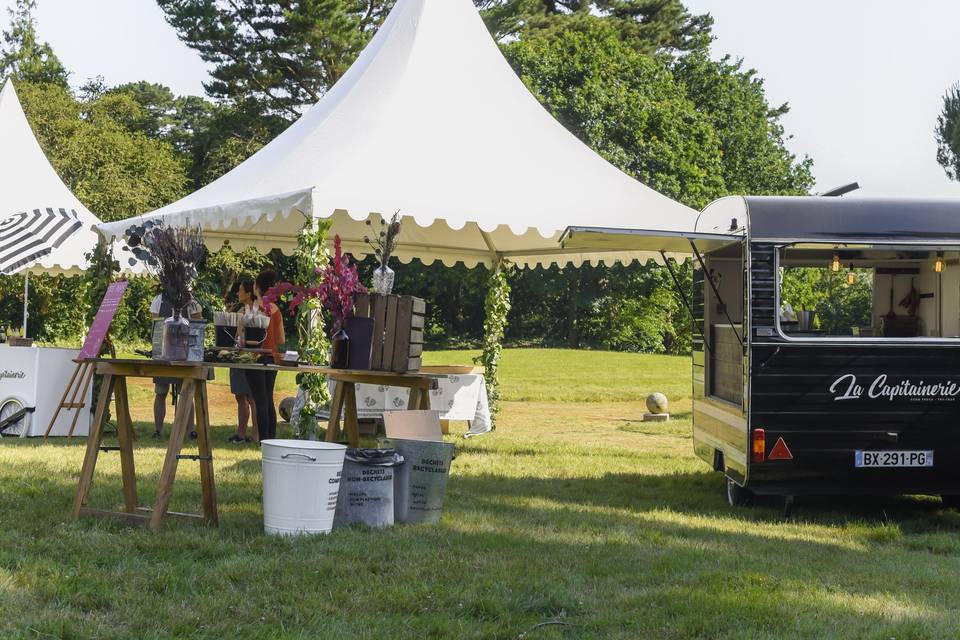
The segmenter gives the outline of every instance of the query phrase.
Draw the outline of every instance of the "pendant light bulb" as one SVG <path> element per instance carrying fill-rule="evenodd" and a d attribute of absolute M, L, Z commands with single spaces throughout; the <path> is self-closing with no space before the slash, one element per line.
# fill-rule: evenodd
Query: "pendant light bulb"
<path fill-rule="evenodd" d="M 854 285 L 856 277 L 854 271 L 854 267 L 853 263 L 850 263 L 846 281 L 848 285 Z"/>
<path fill-rule="evenodd" d="M 945 267 L 944 258 L 944 254 L 941 250 L 936 253 L 936 259 L 934 265 L 934 272 L 938 273 L 942 273 Z"/>
<path fill-rule="evenodd" d="M 834 252 L 831 267 L 833 272 L 840 272 L 840 258 L 838 252 Z"/>

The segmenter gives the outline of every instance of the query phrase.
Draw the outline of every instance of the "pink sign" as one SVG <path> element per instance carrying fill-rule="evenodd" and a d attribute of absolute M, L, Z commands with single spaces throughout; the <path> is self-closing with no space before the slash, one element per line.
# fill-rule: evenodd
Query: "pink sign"
<path fill-rule="evenodd" d="M 77 359 L 81 360 L 98 358 L 105 339 L 128 284 L 127 280 L 110 284 L 105 294 L 98 311 L 89 330 L 84 344 Z"/>

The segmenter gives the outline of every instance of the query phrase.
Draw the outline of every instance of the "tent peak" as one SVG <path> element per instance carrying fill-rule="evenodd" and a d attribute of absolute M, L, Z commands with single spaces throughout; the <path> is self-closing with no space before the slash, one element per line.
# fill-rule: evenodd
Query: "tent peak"
<path fill-rule="evenodd" d="M 270 250 L 284 235 L 286 247 L 294 243 L 301 225 L 288 211 L 282 197 L 308 184 L 314 187 L 304 214 L 335 220 L 332 232 L 345 238 L 357 236 L 354 226 L 375 213 L 400 211 L 407 219 L 396 256 L 446 260 L 465 255 L 489 260 L 491 250 L 534 264 L 577 262 L 558 246 L 565 227 L 588 224 L 616 228 L 646 228 L 679 231 L 693 227 L 697 212 L 645 186 L 605 160 L 567 130 L 531 94 L 503 56 L 471 0 L 399 0 L 362 53 L 335 85 L 283 133 L 224 176 L 186 197 L 148 215 L 181 218 L 188 214 L 207 228 L 235 228 L 249 238 L 261 237 L 260 248 Z M 122 222 L 103 225 L 107 234 L 124 227 Z"/>

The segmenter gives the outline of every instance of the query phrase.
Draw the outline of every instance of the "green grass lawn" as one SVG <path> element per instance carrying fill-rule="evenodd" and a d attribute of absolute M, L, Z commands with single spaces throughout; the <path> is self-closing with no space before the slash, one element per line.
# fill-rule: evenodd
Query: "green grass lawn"
<path fill-rule="evenodd" d="M 731 509 L 723 502 L 721 477 L 691 455 L 688 359 L 552 350 L 507 350 L 503 364 L 504 409 L 496 433 L 466 441 L 458 439 L 444 516 L 438 526 L 397 526 L 388 530 L 341 529 L 328 536 L 285 541 L 262 535 L 259 449 L 222 444 L 232 429 L 232 405 L 224 387 L 210 391 L 216 428 L 215 467 L 222 522 L 219 530 L 172 522 L 157 536 L 113 521 L 66 521 L 83 452 L 82 443 L 1 440 L 0 453 L 0 637 L 5 638 L 404 638 L 896 638 L 943 638 L 960 636 L 960 514 L 941 509 L 938 499 L 800 500 L 789 519 L 774 500 L 753 508 Z M 141 503 L 151 503 L 162 459 L 162 445 L 144 436 L 136 444 Z M 90 504 L 112 508 L 120 506 L 119 464 L 115 453 L 102 454 Z M 200 501 L 197 466 L 182 461 L 171 509 L 196 512 Z M 644 425 L 642 397 L 655 389 L 671 396 L 674 422 Z M 142 387 L 132 405 L 137 421 L 149 417 L 148 389 Z M 435 353 L 427 360 L 437 364 L 468 363 L 470 353 Z"/>

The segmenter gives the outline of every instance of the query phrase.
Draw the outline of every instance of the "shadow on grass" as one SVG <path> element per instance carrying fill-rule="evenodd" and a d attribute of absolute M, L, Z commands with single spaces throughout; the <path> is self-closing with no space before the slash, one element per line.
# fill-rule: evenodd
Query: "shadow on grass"
<path fill-rule="evenodd" d="M 631 512 L 642 512 L 661 508 L 687 515 L 730 518 L 753 522 L 786 523 L 804 522 L 831 525 L 843 524 L 856 521 L 877 524 L 906 523 L 914 530 L 938 530 L 960 531 L 960 514 L 944 508 L 939 499 L 908 496 L 806 496 L 798 499 L 790 516 L 784 518 L 782 498 L 760 496 L 753 507 L 732 508 L 725 501 L 723 476 L 714 472 L 676 473 L 661 474 L 612 473 L 594 477 L 549 478 L 533 477 L 507 477 L 490 474 L 457 476 L 450 481 L 453 491 L 468 497 L 481 498 L 509 504 L 534 499 L 549 501 L 575 508 L 582 507 L 609 508 Z"/>
<path fill-rule="evenodd" d="M 47 635 L 85 637 L 108 630 L 129 635 L 192 633 L 196 637 L 268 637 L 280 622 L 295 623 L 299 633 L 321 637 L 513 637 L 545 620 L 562 618 L 570 627 L 529 633 L 528 638 L 775 637 L 785 627 L 795 636 L 826 637 L 838 629 L 855 629 L 867 637 L 937 637 L 951 629 L 943 599 L 955 596 L 954 574 L 958 543 L 939 557 L 905 548 L 902 535 L 876 538 L 870 531 L 831 529 L 784 521 L 776 508 L 730 509 L 723 502 L 718 473 L 615 474 L 555 479 L 456 474 L 450 479 L 446 513 L 438 527 L 400 526 L 387 530 L 345 529 L 328 536 L 283 541 L 263 536 L 259 502 L 259 460 L 239 460 L 217 471 L 223 527 L 217 531 L 172 522 L 158 537 L 92 519 L 65 528 L 58 525 L 73 494 L 73 479 L 14 463 L 0 470 L 0 531 L 8 542 L 0 551 L 0 568 L 15 573 L 20 618 L 7 617 L 7 625 L 25 624 Z M 902 518 L 938 519 L 937 502 L 897 499 L 878 502 Z M 873 512 L 862 500 L 830 501 L 835 515 L 819 513 L 815 520 L 832 526 Z M 196 503 L 200 491 L 190 480 L 179 481 L 174 493 Z M 201 632 L 176 603 L 186 601 L 206 625 Z M 101 483 L 114 499 L 119 497 L 118 477 L 109 475 Z M 942 529 L 956 531 L 958 519 L 944 517 Z"/>

